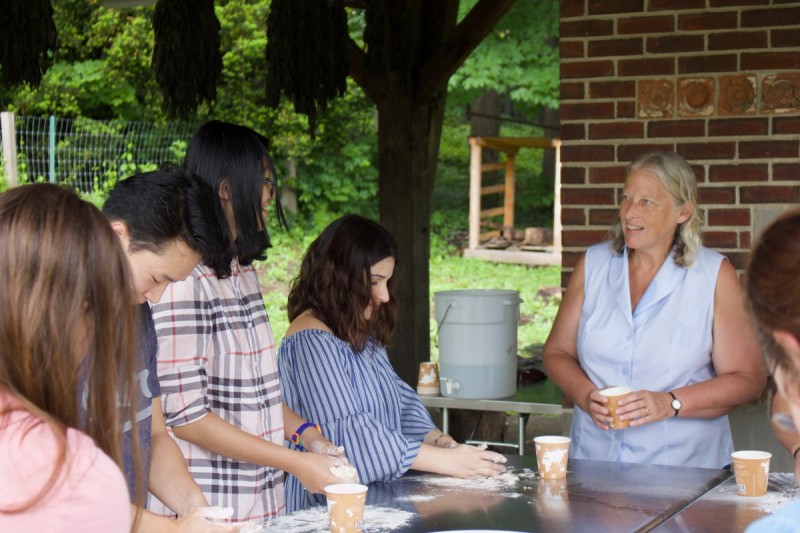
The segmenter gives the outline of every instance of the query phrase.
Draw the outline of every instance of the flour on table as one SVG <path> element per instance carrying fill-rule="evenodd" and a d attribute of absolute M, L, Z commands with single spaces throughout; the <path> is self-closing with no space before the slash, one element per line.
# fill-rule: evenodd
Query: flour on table
<path fill-rule="evenodd" d="M 265 526 L 264 531 L 274 531 L 284 533 L 328 533 L 330 529 L 327 506 L 317 506 L 311 508 L 286 515 L 270 520 Z M 392 508 L 366 505 L 362 530 L 371 532 L 382 532 L 394 530 L 407 524 L 415 515 L 410 512 Z"/>
<path fill-rule="evenodd" d="M 507 471 L 492 477 L 486 477 L 467 479 L 432 474 L 416 477 L 413 479 L 425 484 L 443 487 L 454 487 L 486 491 L 487 490 L 500 490 L 512 487 L 516 485 L 520 478 L 531 477 L 523 473 L 516 473 L 508 469 Z"/>

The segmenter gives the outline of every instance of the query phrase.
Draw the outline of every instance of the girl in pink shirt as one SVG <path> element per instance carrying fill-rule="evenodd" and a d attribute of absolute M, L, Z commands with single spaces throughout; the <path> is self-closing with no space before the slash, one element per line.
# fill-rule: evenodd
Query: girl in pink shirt
<path fill-rule="evenodd" d="M 133 412 L 121 413 L 117 405 L 136 405 L 131 398 L 120 402 L 120 395 L 133 395 L 132 379 L 136 352 L 137 308 L 131 304 L 127 261 L 107 220 L 96 208 L 65 188 L 48 184 L 18 186 L 0 195 L 0 387 L 0 531 L 69 531 L 102 532 L 131 531 L 131 509 L 126 483 L 119 467 L 121 459 L 120 430 L 123 420 L 134 423 Z M 89 384 L 89 399 L 85 421 L 79 420 L 77 384 L 81 375 Z M 82 426 L 88 435 L 78 432 Z"/>

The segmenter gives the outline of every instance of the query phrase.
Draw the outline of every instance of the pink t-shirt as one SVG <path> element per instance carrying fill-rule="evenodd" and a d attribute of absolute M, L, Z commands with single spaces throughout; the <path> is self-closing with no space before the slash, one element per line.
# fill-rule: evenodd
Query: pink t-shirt
<path fill-rule="evenodd" d="M 74 429 L 68 429 L 66 460 L 56 483 L 36 505 L 23 512 L 13 513 L 0 512 L 0 532 L 73 532 L 130 532 L 131 510 L 127 486 L 123 475 L 117 465 L 96 446 L 91 438 Z M 0 510 L 18 506 L 40 491 L 49 478 L 58 452 L 58 441 L 50 426 L 25 410 L 18 410 L 6 415 L 0 415 Z M 18 403 L 8 395 L 0 391 L 0 410 Z"/>

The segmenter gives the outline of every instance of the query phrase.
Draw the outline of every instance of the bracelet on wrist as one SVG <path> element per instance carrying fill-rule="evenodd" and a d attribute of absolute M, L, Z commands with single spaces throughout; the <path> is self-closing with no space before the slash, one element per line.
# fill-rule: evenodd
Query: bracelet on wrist
<path fill-rule="evenodd" d="M 796 447 L 792 454 L 794 459 L 795 459 L 796 461 L 798 452 L 800 452 L 800 446 Z"/>
<path fill-rule="evenodd" d="M 319 424 L 312 422 L 303 422 L 297 429 L 290 437 L 291 442 L 296 446 L 299 451 L 304 451 L 305 449 L 300 442 L 300 436 L 306 429 L 310 427 L 315 427 L 321 434 L 321 428 Z"/>

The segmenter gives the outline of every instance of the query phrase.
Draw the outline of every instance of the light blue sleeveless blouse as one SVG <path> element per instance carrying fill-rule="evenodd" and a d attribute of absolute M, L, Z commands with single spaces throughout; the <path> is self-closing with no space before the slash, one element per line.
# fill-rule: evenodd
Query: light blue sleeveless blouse
<path fill-rule="evenodd" d="M 582 368 L 597 387 L 630 386 L 635 390 L 668 391 L 716 377 L 711 358 L 715 283 L 724 256 L 703 247 L 689 269 L 676 265 L 670 255 L 662 265 L 634 311 L 631 312 L 627 249 L 620 255 L 615 255 L 608 242 L 593 245 L 587 250 L 585 264 L 585 297 L 578 329 L 577 349 Z M 587 413 L 576 406 L 572 418 L 570 456 L 575 458 L 621 462 L 720 468 L 730 464 L 733 444 L 727 415 L 710 419 L 671 418 L 639 427 L 605 431 L 596 427 Z"/>

